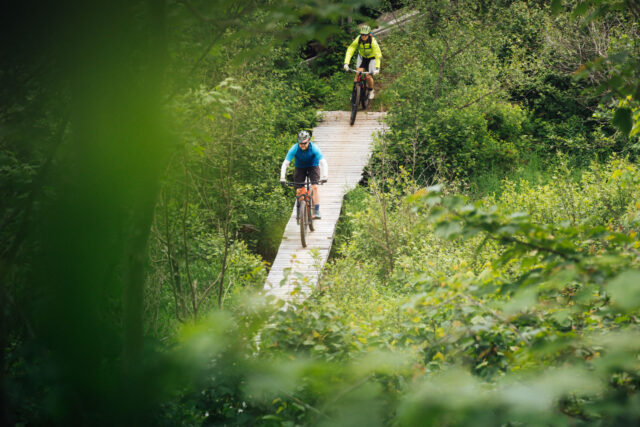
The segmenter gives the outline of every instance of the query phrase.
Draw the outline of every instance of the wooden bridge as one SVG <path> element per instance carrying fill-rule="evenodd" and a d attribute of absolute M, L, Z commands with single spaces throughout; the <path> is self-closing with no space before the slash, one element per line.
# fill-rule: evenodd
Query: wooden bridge
<path fill-rule="evenodd" d="M 328 162 L 329 175 L 327 184 L 320 186 L 320 208 L 323 219 L 314 221 L 315 231 L 307 234 L 307 248 L 302 248 L 299 227 L 296 222 L 294 205 L 291 217 L 285 229 L 279 250 L 269 273 L 265 286 L 267 293 L 288 301 L 305 299 L 315 286 L 331 248 L 344 194 L 355 187 L 361 178 L 364 166 L 367 164 L 374 135 L 385 130 L 382 120 L 385 113 L 369 112 L 359 112 L 354 125 L 349 125 L 350 112 L 342 111 L 322 112 L 321 122 L 313 131 L 314 142 L 319 146 Z"/>

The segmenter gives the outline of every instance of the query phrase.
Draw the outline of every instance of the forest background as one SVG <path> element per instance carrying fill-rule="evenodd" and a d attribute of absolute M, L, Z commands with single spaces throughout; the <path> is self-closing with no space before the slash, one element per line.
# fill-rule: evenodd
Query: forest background
<path fill-rule="evenodd" d="M 640 171 L 637 166 L 640 126 L 640 4 L 633 0 L 545 1 L 226 1 L 154 1 L 23 3 L 2 14 L 2 69 L 0 73 L 0 241 L 0 294 L 1 408 L 3 425 L 53 424 L 268 425 L 551 425 L 580 424 L 631 425 L 640 421 L 639 374 L 640 240 Z M 373 24 L 382 13 L 401 14 L 418 13 L 381 40 L 383 62 L 373 109 L 388 111 L 389 130 L 378 139 L 361 186 L 347 195 L 329 263 L 312 298 L 284 311 L 260 292 L 290 212 L 293 195 L 278 185 L 278 167 L 299 129 L 313 129 L 319 110 L 347 109 L 352 77 L 340 71 L 344 51 L 362 22 Z"/>

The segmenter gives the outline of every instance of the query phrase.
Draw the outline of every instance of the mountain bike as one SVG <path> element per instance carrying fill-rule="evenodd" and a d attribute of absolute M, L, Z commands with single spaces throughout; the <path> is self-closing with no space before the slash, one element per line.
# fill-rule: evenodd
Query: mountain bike
<path fill-rule="evenodd" d="M 355 80 L 351 98 L 351 108 L 350 125 L 354 124 L 358 109 L 361 104 L 363 110 L 367 108 L 369 104 L 369 90 L 366 85 L 366 76 L 373 73 L 362 71 L 358 71 L 353 69 L 349 69 L 350 72 L 356 73 L 356 82 Z"/>
<path fill-rule="evenodd" d="M 314 231 L 313 220 L 314 205 L 313 200 L 313 189 L 312 185 L 323 184 L 327 182 L 326 180 L 315 181 L 311 182 L 307 176 L 306 182 L 287 182 L 284 184 L 295 188 L 296 185 L 302 185 L 302 187 L 297 195 L 296 208 L 296 221 L 300 228 L 301 243 L 303 247 L 307 246 L 306 237 L 307 239 L 307 227 L 311 232 Z"/>

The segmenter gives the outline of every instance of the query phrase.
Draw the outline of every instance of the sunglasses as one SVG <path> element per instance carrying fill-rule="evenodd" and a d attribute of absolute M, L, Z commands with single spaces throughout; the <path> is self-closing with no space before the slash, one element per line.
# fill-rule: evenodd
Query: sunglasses
<path fill-rule="evenodd" d="M 299 142 L 299 145 L 307 145 L 309 142 L 309 140 L 304 140 L 306 141 Z"/>

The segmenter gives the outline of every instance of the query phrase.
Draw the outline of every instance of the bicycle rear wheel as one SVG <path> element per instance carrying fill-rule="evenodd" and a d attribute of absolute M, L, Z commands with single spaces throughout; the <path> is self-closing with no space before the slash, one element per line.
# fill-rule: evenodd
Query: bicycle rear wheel
<path fill-rule="evenodd" d="M 307 209 L 307 204 L 305 200 L 301 198 L 299 206 L 299 214 L 300 222 L 299 220 L 300 230 L 301 242 L 303 247 L 306 247 L 306 238 L 308 218 Z"/>
<path fill-rule="evenodd" d="M 350 121 L 350 125 L 354 124 L 360 102 L 361 96 L 361 89 L 360 85 L 356 83 L 354 87 L 354 92 L 352 96 L 352 105 Z"/>

